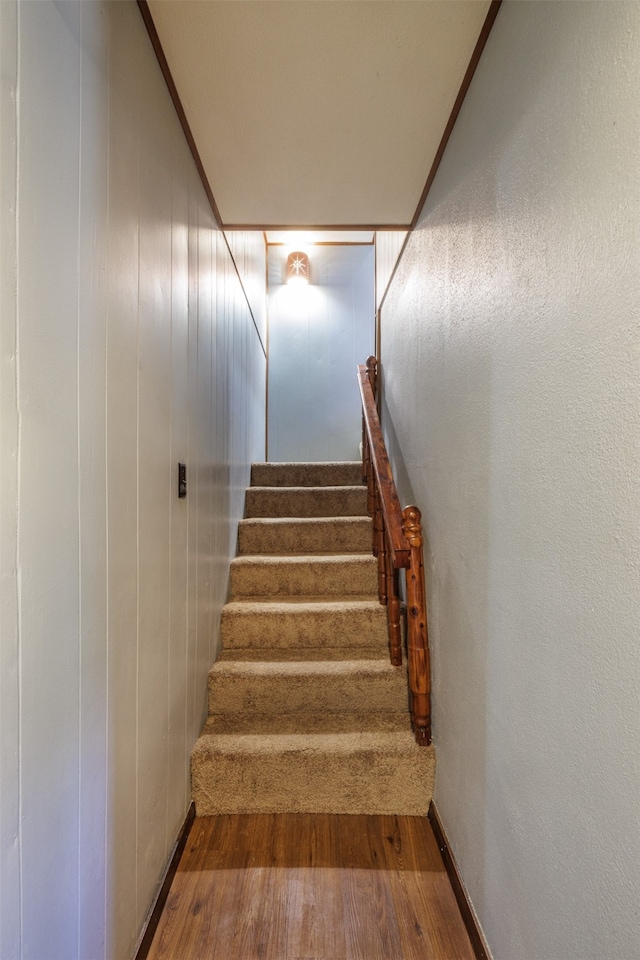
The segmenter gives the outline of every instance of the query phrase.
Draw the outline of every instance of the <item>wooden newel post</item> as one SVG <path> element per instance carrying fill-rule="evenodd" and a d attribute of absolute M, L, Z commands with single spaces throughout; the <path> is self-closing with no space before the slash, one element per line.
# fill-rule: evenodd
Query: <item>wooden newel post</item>
<path fill-rule="evenodd" d="M 366 367 L 367 373 L 372 390 L 374 399 L 377 399 L 377 370 L 378 360 L 373 356 L 369 356 L 366 362 Z"/>
<path fill-rule="evenodd" d="M 406 573 L 407 595 L 407 647 L 409 683 L 411 694 L 411 711 L 414 734 L 418 744 L 427 745 L 431 743 L 430 676 L 430 662 L 428 642 L 426 600 L 424 582 L 423 553 L 423 542 L 420 510 L 415 506 L 407 506 L 402 513 L 404 534 L 410 546 L 410 566 Z"/>

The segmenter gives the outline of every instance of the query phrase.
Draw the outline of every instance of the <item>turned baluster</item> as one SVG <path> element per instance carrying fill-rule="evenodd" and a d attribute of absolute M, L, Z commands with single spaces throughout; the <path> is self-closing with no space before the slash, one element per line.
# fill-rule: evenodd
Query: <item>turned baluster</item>
<path fill-rule="evenodd" d="M 375 557 L 379 556 L 378 543 L 378 533 L 379 513 L 381 516 L 381 508 L 374 476 L 372 478 L 371 506 L 372 528 L 372 552 Z"/>
<path fill-rule="evenodd" d="M 365 419 L 363 412 L 362 421 L 362 484 L 368 486 L 368 461 L 369 457 L 368 444 L 368 439 L 366 431 Z"/>
<path fill-rule="evenodd" d="M 375 478 L 371 456 L 371 448 L 367 437 L 366 444 L 366 459 L 365 463 L 367 490 L 367 509 L 369 516 L 373 517 L 375 508 Z"/>
<path fill-rule="evenodd" d="M 374 541 L 375 545 L 374 554 L 378 559 L 378 581 L 379 599 L 381 604 L 387 604 L 386 556 L 386 539 L 383 513 L 378 489 L 376 488 L 374 523 Z"/>
<path fill-rule="evenodd" d="M 420 510 L 414 506 L 408 506 L 403 512 L 403 532 L 409 544 L 410 550 L 410 565 L 406 575 L 407 591 L 407 648 L 409 683 L 411 694 L 411 710 L 414 733 L 417 742 L 422 745 L 429 744 L 431 740 L 430 687 L 430 661 L 428 643 L 423 561 L 423 542 Z"/>
<path fill-rule="evenodd" d="M 402 658 L 399 588 L 398 579 L 398 571 L 393 567 L 391 553 L 387 548 L 386 555 L 387 611 L 390 661 L 394 665 L 402 665 Z"/>

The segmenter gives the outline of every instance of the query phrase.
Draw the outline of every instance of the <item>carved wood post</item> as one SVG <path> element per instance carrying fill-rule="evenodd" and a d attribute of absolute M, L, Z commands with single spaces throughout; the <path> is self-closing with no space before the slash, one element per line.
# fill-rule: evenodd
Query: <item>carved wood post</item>
<path fill-rule="evenodd" d="M 371 451 L 367 437 L 366 456 L 366 468 L 367 490 L 367 509 L 369 516 L 373 517 L 375 509 L 375 477 L 371 457 Z"/>
<path fill-rule="evenodd" d="M 362 421 L 362 483 L 368 486 L 369 453 L 368 444 L 368 439 L 366 431 L 365 420 L 364 414 L 363 412 Z"/>
<path fill-rule="evenodd" d="M 366 367 L 367 373 L 374 397 L 377 401 L 377 368 L 378 360 L 373 356 L 369 356 L 366 362 Z"/>
<path fill-rule="evenodd" d="M 401 629 L 400 622 L 400 606 L 398 582 L 398 572 L 392 565 L 391 553 L 387 549 L 386 556 L 387 606 L 390 661 L 394 665 L 402 665 Z"/>
<path fill-rule="evenodd" d="M 430 658 L 429 654 L 423 560 L 423 542 L 420 510 L 415 506 L 407 506 L 402 514 L 404 532 L 410 547 L 410 565 L 406 575 L 407 591 L 407 644 L 409 683 L 411 694 L 411 708 L 413 728 L 416 740 L 420 745 L 431 744 L 430 677 Z"/>

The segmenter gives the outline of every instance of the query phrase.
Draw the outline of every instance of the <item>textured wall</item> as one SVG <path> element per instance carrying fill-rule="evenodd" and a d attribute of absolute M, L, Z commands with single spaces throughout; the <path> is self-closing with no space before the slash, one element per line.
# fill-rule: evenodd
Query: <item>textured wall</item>
<path fill-rule="evenodd" d="M 294 461 L 353 460 L 358 458 L 361 435 L 361 407 L 355 372 L 356 365 L 364 362 L 374 349 L 374 245 L 310 247 L 311 284 L 301 289 L 282 283 L 288 248 L 273 245 L 269 249 L 269 325 L 268 456 L 271 461 Z"/>
<path fill-rule="evenodd" d="M 640 232 L 640 6 L 635 3 L 504 3 L 502 7 L 425 207 L 383 310 L 382 352 L 388 429 L 406 500 L 414 499 L 425 510 L 435 686 L 436 800 L 496 960 L 633 960 L 640 945 L 640 645 L 640 488 Z"/>
<path fill-rule="evenodd" d="M 216 651 L 218 614 L 224 599 L 250 460 L 264 457 L 265 357 L 233 264 L 212 216 L 136 6 L 127 3 L 7 3 L 0 4 L 2 72 L 2 277 L 0 339 L 1 456 L 0 517 L 1 624 L 0 956 L 5 960 L 124 960 L 130 956 L 189 802 L 189 754 L 205 713 L 206 673 Z M 177 461 L 188 462 L 188 498 L 176 499 Z"/>

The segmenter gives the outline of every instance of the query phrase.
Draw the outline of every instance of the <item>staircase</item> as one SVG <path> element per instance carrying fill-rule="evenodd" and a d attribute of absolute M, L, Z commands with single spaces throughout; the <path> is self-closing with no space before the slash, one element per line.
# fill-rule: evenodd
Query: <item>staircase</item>
<path fill-rule="evenodd" d="M 431 798 L 435 764 L 433 747 L 417 746 L 411 731 L 405 666 L 390 665 L 385 610 L 377 598 L 377 563 L 371 552 L 372 533 L 360 463 L 254 464 L 238 538 L 238 555 L 231 565 L 231 598 L 221 613 L 222 652 L 209 673 L 209 717 L 192 753 L 192 786 L 197 815 L 286 812 L 426 815 Z"/>

